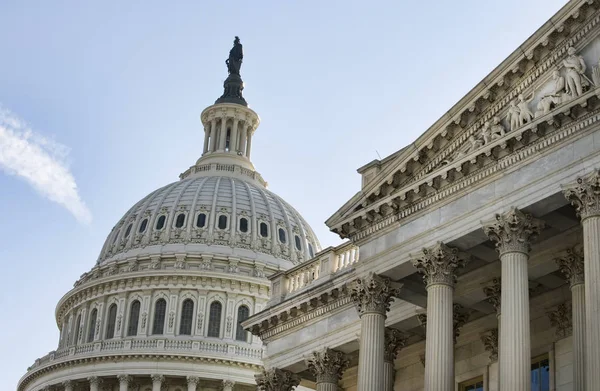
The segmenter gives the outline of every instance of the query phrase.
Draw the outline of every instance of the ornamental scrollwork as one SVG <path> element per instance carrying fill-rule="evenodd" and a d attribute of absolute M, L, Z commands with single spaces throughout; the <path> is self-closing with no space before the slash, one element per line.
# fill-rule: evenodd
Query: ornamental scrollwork
<path fill-rule="evenodd" d="M 569 282 L 571 287 L 584 283 L 584 261 L 583 248 L 580 246 L 576 246 L 566 250 L 565 254 L 558 257 L 555 260 L 559 267 L 559 269 Z"/>
<path fill-rule="evenodd" d="M 484 345 L 485 351 L 489 352 L 489 356 L 490 362 L 498 361 L 498 350 L 499 336 L 498 329 L 496 328 L 491 330 L 490 330 L 485 333 L 481 336 L 481 340 Z"/>
<path fill-rule="evenodd" d="M 306 359 L 306 364 L 317 380 L 317 384 L 323 382 L 336 384 L 341 379 L 343 372 L 349 367 L 349 358 L 342 352 L 330 349 L 323 349 L 325 350 L 313 352 L 311 356 Z"/>
<path fill-rule="evenodd" d="M 514 207 L 504 214 L 496 214 L 495 219 L 484 224 L 484 232 L 495 245 L 500 255 L 510 252 L 516 252 L 529 253 L 531 242 L 537 238 L 544 227 L 543 221 L 535 218 L 531 215 Z"/>
<path fill-rule="evenodd" d="M 453 328 L 454 332 L 453 336 L 455 345 L 460 334 L 460 330 L 467 322 L 471 314 L 466 310 L 465 310 L 463 306 L 459 304 L 453 304 Z"/>
<path fill-rule="evenodd" d="M 258 391 L 291 391 L 300 384 L 300 377 L 297 375 L 289 371 L 276 368 L 265 369 L 260 373 L 255 375 Z"/>
<path fill-rule="evenodd" d="M 377 313 L 385 315 L 389 308 L 392 300 L 399 295 L 400 289 L 392 287 L 391 281 L 387 278 L 379 276 L 371 272 L 364 278 L 358 278 L 352 292 L 351 297 L 359 313 L 359 316 L 369 313 Z"/>
<path fill-rule="evenodd" d="M 563 193 L 567 199 L 576 209 L 577 214 L 583 219 L 594 216 L 600 216 L 600 170 L 596 169 L 586 176 L 578 178 L 576 182 L 563 187 Z"/>
<path fill-rule="evenodd" d="M 572 310 L 571 303 L 564 303 L 557 306 L 555 310 L 546 313 L 549 318 L 552 326 L 556 328 L 556 336 L 559 338 L 564 338 L 572 334 Z"/>
<path fill-rule="evenodd" d="M 439 241 L 437 244 L 430 248 L 424 248 L 421 254 L 412 260 L 412 263 L 423 276 L 424 281 L 427 287 L 434 285 L 441 284 L 453 286 L 456 281 L 456 270 L 465 266 L 467 262 L 466 258 L 461 254 L 457 248 L 450 247 Z"/>
<path fill-rule="evenodd" d="M 501 278 L 495 278 L 489 282 L 483 287 L 483 291 L 486 296 L 486 301 L 492 305 L 493 305 L 495 309 L 497 314 L 500 314 L 501 308 Z"/>
<path fill-rule="evenodd" d="M 386 327 L 385 332 L 384 357 L 384 361 L 393 363 L 397 356 L 400 350 L 405 347 L 408 339 L 406 335 L 399 330 Z"/>

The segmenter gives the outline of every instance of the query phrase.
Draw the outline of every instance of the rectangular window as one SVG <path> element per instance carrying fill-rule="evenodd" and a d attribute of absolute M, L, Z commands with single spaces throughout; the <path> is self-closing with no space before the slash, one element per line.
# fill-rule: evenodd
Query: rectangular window
<path fill-rule="evenodd" d="M 484 390 L 483 385 L 483 378 L 481 375 L 480 377 L 474 378 L 459 384 L 459 391 L 482 391 Z"/>
<path fill-rule="evenodd" d="M 539 356 L 532 359 L 531 370 L 531 391 L 550 391 L 550 375 L 549 358 L 547 353 L 543 355 Z"/>

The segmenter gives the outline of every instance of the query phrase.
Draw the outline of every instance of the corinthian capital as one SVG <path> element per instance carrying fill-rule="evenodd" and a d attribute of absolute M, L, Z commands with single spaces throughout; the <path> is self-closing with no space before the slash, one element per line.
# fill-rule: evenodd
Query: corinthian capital
<path fill-rule="evenodd" d="M 465 310 L 463 306 L 459 304 L 453 304 L 453 319 L 454 337 L 453 335 L 455 345 L 460 334 L 460 329 L 465 325 L 468 320 L 470 316 L 469 312 Z"/>
<path fill-rule="evenodd" d="M 341 352 L 329 349 L 323 349 L 325 350 L 313 352 L 310 358 L 306 359 L 306 363 L 309 369 L 315 376 L 317 380 L 317 383 L 332 383 L 336 384 L 341 378 L 344 371 L 348 368 L 349 360 L 345 354 Z"/>
<path fill-rule="evenodd" d="M 393 363 L 397 356 L 400 350 L 406 346 L 407 336 L 400 331 L 396 329 L 389 328 L 385 328 L 385 334 L 384 357 L 384 361 Z"/>
<path fill-rule="evenodd" d="M 161 384 L 163 383 L 165 379 L 164 375 L 158 374 L 154 374 L 150 376 L 153 383 L 157 383 Z"/>
<path fill-rule="evenodd" d="M 187 384 L 190 385 L 198 385 L 200 380 L 200 378 L 196 376 L 187 376 Z"/>
<path fill-rule="evenodd" d="M 298 386 L 300 382 L 300 377 L 297 375 L 289 371 L 276 368 L 274 368 L 267 370 L 263 370 L 263 372 L 255 375 L 255 379 L 258 387 L 257 386 L 258 391 L 292 391 L 294 387 Z"/>
<path fill-rule="evenodd" d="M 123 384 L 123 383 L 128 385 L 129 384 L 131 383 L 133 378 L 130 376 L 125 374 L 121 374 L 117 376 L 118 381 Z"/>
<path fill-rule="evenodd" d="M 90 376 L 92 377 L 88 377 L 87 379 L 90 385 L 100 385 L 102 381 L 98 376 Z"/>
<path fill-rule="evenodd" d="M 490 362 L 498 361 L 498 346 L 499 338 L 498 329 L 496 328 L 491 330 L 490 330 L 485 333 L 480 337 L 484 345 L 485 350 L 489 352 L 489 356 Z"/>
<path fill-rule="evenodd" d="M 501 278 L 495 278 L 487 283 L 483 288 L 483 293 L 487 296 L 486 301 L 493 305 L 495 309 L 497 314 L 499 314 L 501 309 Z"/>
<path fill-rule="evenodd" d="M 567 199 L 576 209 L 578 215 L 583 219 L 593 216 L 600 216 L 600 170 L 595 169 L 593 172 L 583 177 L 577 178 L 576 182 L 574 183 L 563 186 L 563 193 Z"/>
<path fill-rule="evenodd" d="M 571 303 L 564 303 L 557 306 L 555 310 L 547 312 L 551 325 L 556 328 L 556 336 L 559 338 L 563 338 L 567 336 L 572 334 L 572 310 Z"/>
<path fill-rule="evenodd" d="M 501 255 L 510 252 L 517 252 L 528 253 L 530 249 L 530 245 L 531 241 L 535 240 L 544 226 L 543 221 L 536 219 L 531 215 L 523 212 L 514 207 L 504 214 L 496 214 L 495 219 L 484 224 L 484 231 L 491 241 L 495 243 L 497 249 Z"/>
<path fill-rule="evenodd" d="M 583 250 L 579 245 L 566 250 L 565 254 L 560 256 L 555 259 L 558 265 L 560 270 L 565 276 L 569 282 L 571 287 L 584 283 L 584 263 Z"/>
<path fill-rule="evenodd" d="M 413 264 L 423 276 L 424 281 L 427 287 L 440 284 L 453 286 L 456 280 L 456 275 L 455 273 L 458 268 L 464 267 L 466 263 L 466 259 L 460 254 L 458 249 L 450 247 L 439 241 L 437 244 L 430 248 L 424 248 L 421 254 L 412 260 Z"/>
<path fill-rule="evenodd" d="M 391 281 L 387 278 L 382 277 L 371 272 L 364 278 L 358 278 L 352 293 L 352 299 L 358 311 L 360 317 L 366 313 L 377 313 L 385 315 L 389 308 L 390 304 L 394 297 L 398 296 L 400 292 L 400 288 L 393 288 Z"/>

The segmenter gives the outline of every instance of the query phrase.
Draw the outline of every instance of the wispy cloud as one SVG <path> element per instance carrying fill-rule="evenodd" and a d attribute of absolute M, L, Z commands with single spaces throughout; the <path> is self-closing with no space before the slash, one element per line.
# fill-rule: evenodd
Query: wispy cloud
<path fill-rule="evenodd" d="M 0 167 L 5 173 L 18 176 L 25 180 L 36 190 L 44 196 L 66 208 L 79 221 L 88 225 L 92 219 L 91 213 L 79 195 L 76 182 L 68 166 L 67 158 L 70 151 L 68 147 L 46 138 L 36 133 L 21 119 L 11 112 L 0 105 Z"/>

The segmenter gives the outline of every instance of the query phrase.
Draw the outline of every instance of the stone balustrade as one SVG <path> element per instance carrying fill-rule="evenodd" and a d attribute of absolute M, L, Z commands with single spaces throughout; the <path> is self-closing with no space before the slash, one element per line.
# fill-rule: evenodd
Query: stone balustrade
<path fill-rule="evenodd" d="M 241 175 L 257 181 L 265 187 L 267 183 L 258 172 L 237 165 L 231 164 L 211 163 L 209 164 L 195 165 L 191 167 L 184 172 L 180 174 L 180 179 L 184 179 L 193 174 L 202 172 L 204 173 L 212 171 L 213 172 L 221 172 L 237 173 Z"/>

